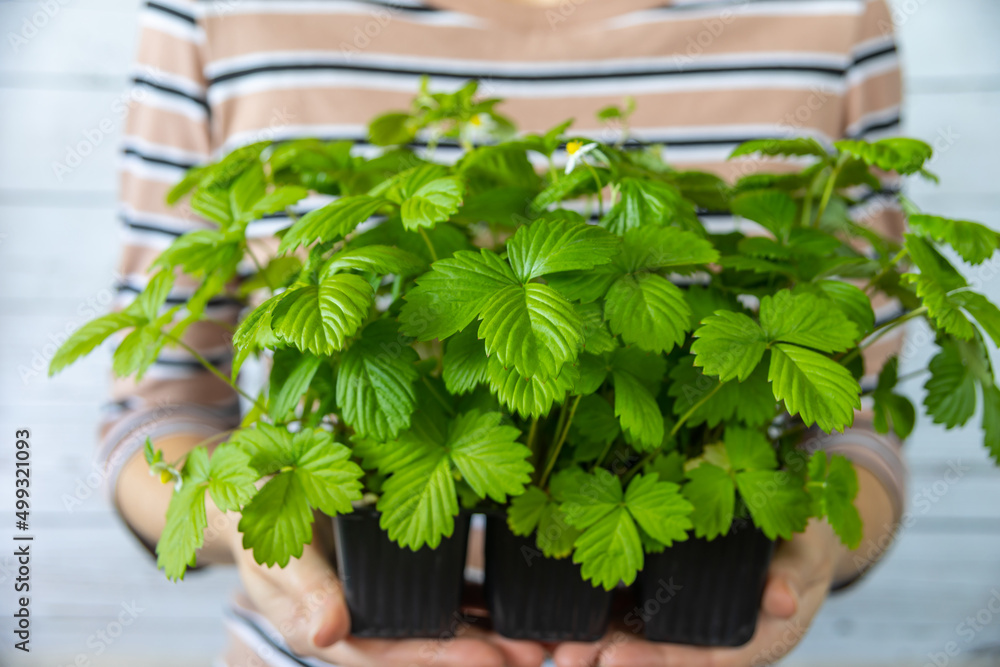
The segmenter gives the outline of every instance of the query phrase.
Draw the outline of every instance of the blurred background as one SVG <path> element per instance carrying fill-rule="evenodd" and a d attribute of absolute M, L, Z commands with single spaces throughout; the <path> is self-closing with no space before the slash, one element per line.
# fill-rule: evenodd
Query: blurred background
<path fill-rule="evenodd" d="M 45 370 L 59 340 L 112 302 L 118 237 L 115 209 L 117 146 L 124 117 L 124 92 L 133 48 L 138 0 L 1 0 L 0 9 L 0 307 L 0 541 L 9 545 L 12 508 L 14 429 L 31 428 L 33 450 L 32 653 L 12 651 L 13 561 L 10 548 L 0 547 L 0 665 L 119 666 L 210 665 L 223 640 L 220 604 L 237 582 L 234 571 L 223 568 L 192 574 L 180 585 L 170 585 L 119 524 L 102 495 L 100 473 L 91 458 L 99 406 L 106 394 L 108 355 L 96 354 L 50 381 Z M 799 647 L 783 664 L 791 667 L 1000 665 L 1000 474 L 982 451 L 977 416 L 968 430 L 948 433 L 929 423 L 921 423 L 906 447 L 912 474 L 904 527 L 885 561 L 857 587 L 830 599 Z M 908 192 L 926 211 L 981 221 L 1000 230 L 1000 130 L 1000 4 L 995 0 L 892 0 L 906 82 L 904 133 L 932 142 L 937 153 L 930 168 L 943 178 L 938 188 L 917 181 Z M 930 355 L 927 333 L 914 330 L 902 364 L 902 373 L 925 367 Z M 988 263 L 971 275 L 994 300 L 1000 299 L 1000 267 Z M 907 387 L 914 402 L 923 399 L 918 381 Z"/>

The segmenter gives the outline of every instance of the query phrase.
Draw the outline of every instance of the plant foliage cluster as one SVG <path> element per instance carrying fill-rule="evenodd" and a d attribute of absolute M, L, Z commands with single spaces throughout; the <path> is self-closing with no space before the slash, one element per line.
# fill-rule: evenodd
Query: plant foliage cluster
<path fill-rule="evenodd" d="M 248 145 L 191 172 L 171 193 L 213 224 L 179 237 L 156 261 L 152 281 L 130 306 L 92 321 L 75 333 L 51 362 L 55 373 L 117 332 L 125 334 L 113 355 L 116 374 L 142 377 L 164 346 L 186 346 L 182 337 L 214 296 L 264 295 L 235 331 L 233 368 L 212 372 L 232 382 L 247 357 L 270 356 L 270 377 L 238 430 L 212 452 L 197 447 L 181 462 L 167 462 L 150 444 L 148 464 L 176 487 L 158 549 L 159 563 L 170 578 L 182 577 L 204 539 L 206 492 L 220 509 L 241 512 L 239 531 L 259 562 L 284 566 L 312 539 L 313 513 L 344 514 L 360 502 L 375 503 L 389 537 L 406 548 L 435 547 L 451 533 L 461 507 L 505 507 L 512 531 L 534 536 L 542 553 L 581 562 L 584 577 L 605 588 L 634 580 L 646 554 L 694 536 L 712 539 L 728 532 L 735 518 L 747 517 L 771 538 L 789 538 L 813 517 L 826 517 L 848 546 L 861 540 L 855 471 L 845 459 L 796 449 L 807 427 L 829 433 L 850 426 L 864 394 L 872 398 L 877 429 L 906 437 L 914 427 L 915 407 L 897 391 L 897 362 L 886 363 L 874 388 L 863 392 L 864 348 L 908 320 L 922 317 L 933 329 L 939 350 L 929 365 L 924 408 L 933 421 L 952 429 L 968 422 L 981 401 L 984 439 L 994 456 L 1000 458 L 1000 399 L 984 338 L 1000 343 L 1000 311 L 965 280 L 951 259 L 978 265 L 994 256 L 1000 237 L 983 225 L 918 213 L 905 199 L 910 231 L 899 241 L 850 218 L 853 193 L 881 188 L 876 173 L 923 174 L 932 150 L 919 140 L 841 141 L 830 148 L 810 139 L 755 140 L 735 150 L 733 159 L 793 157 L 801 170 L 751 174 L 730 185 L 707 173 L 674 170 L 662 161 L 660 148 L 602 144 L 573 136 L 568 121 L 544 134 L 514 135 L 493 100 L 477 100 L 473 83 L 452 95 L 422 90 L 410 111 L 382 115 L 371 124 L 371 138 L 385 148 L 376 157 L 359 157 L 350 143 L 306 140 Z M 245 238 L 248 223 L 287 211 L 293 218 L 273 257 L 256 257 Z M 419 133 L 466 149 L 453 165 L 438 164 L 406 147 Z M 184 307 L 164 308 L 176 276 L 183 272 L 199 286 Z M 904 314 L 878 324 L 869 299 L 878 292 L 900 301 Z M 705 210 L 746 220 L 735 232 L 711 233 L 698 217 Z M 311 192 L 335 198 L 299 217 L 293 207 Z M 560 145 L 572 153 L 566 170 L 552 164 Z M 255 275 L 234 288 L 238 268 L 250 263 Z M 630 107 L 602 112 L 626 120 Z"/>

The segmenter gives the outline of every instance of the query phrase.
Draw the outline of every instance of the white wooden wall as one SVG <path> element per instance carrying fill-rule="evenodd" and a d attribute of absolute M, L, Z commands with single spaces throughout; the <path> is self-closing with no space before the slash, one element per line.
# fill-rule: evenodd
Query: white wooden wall
<path fill-rule="evenodd" d="M 97 355 L 50 381 L 39 371 L 52 355 L 52 337 L 81 323 L 88 305 L 102 306 L 110 298 L 117 239 L 114 207 L 116 144 L 121 122 L 112 103 L 123 89 L 132 49 L 136 0 L 3 0 L 0 4 L 0 309 L 0 616 L 0 665 L 96 665 L 207 665 L 221 643 L 220 604 L 237 579 L 226 569 L 193 575 L 181 585 L 169 585 L 121 529 L 96 491 L 91 456 L 96 411 L 105 394 L 106 360 Z M 924 667 L 953 643 L 959 654 L 947 664 L 1000 664 L 1000 620 L 987 605 L 1000 594 L 1000 475 L 979 449 L 977 428 L 951 434 L 924 422 L 907 447 L 912 473 L 910 524 L 879 569 L 854 590 L 830 600 L 787 665 L 892 665 Z M 995 156 L 1000 154 L 1000 4 L 995 0 L 896 0 L 908 89 L 906 133 L 941 143 L 934 169 L 944 178 L 942 187 L 915 186 L 912 195 L 927 210 L 984 221 L 1000 229 L 1000 181 Z M 32 429 L 34 461 L 33 651 L 29 656 L 11 651 L 12 576 L 9 543 L 14 428 Z M 60 178 L 52 166 L 83 140 L 96 145 L 79 166 Z M 98 633 L 118 634 L 115 621 L 124 603 L 141 609 L 135 621 L 106 646 Z M 925 366 L 930 352 L 924 346 L 906 356 L 906 371 Z M 25 30 L 25 20 L 39 22 L 47 5 L 52 14 L 37 31 Z M 985 279 L 985 290 L 1000 299 L 1000 281 Z M 980 630 L 967 633 L 962 621 L 979 615 Z M 963 470 L 955 482 L 944 481 L 952 464 Z M 28 36 L 15 49 L 10 33 Z M 115 129 L 107 136 L 99 128 L 107 119 Z M 921 399 L 919 386 L 912 386 L 912 398 Z"/>

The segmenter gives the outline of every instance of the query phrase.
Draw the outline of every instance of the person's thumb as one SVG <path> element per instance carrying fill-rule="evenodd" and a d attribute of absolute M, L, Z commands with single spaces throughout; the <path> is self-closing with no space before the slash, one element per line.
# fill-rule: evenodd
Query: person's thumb
<path fill-rule="evenodd" d="M 340 582 L 324 554 L 313 545 L 305 545 L 303 555 L 297 559 L 293 559 L 280 575 L 280 584 L 287 594 L 301 608 L 294 610 L 294 615 L 305 623 L 308 641 L 314 646 L 320 648 L 330 646 L 346 637 L 350 631 L 350 617 Z"/>

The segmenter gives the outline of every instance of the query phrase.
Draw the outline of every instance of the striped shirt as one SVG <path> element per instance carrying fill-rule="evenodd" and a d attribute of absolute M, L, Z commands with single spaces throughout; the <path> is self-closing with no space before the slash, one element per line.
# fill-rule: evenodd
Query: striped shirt
<path fill-rule="evenodd" d="M 484 95 L 506 99 L 499 109 L 525 131 L 542 131 L 574 116 L 573 133 L 605 141 L 617 139 L 622 128 L 596 119 L 596 111 L 632 95 L 638 104 L 630 123 L 630 137 L 643 144 L 665 144 L 665 159 L 678 168 L 712 171 L 730 180 L 754 171 L 798 168 L 795 162 L 755 159 L 725 160 L 735 145 L 753 138 L 808 136 L 828 145 L 841 137 L 876 138 L 898 134 L 901 92 L 898 61 L 889 12 L 883 0 L 568 0 L 547 9 L 498 0 L 150 0 L 143 9 L 122 159 L 120 214 L 124 229 L 120 304 L 125 305 L 145 285 L 151 260 L 181 233 L 209 226 L 184 206 L 168 207 L 164 196 L 188 168 L 255 141 L 306 137 L 356 141 L 359 155 L 377 152 L 366 140 L 366 123 L 379 112 L 407 108 L 422 76 L 429 75 L 432 89 L 450 91 L 476 78 Z M 141 381 L 115 380 L 111 407 L 103 423 L 101 455 L 108 465 L 111 489 L 122 465 L 140 449 L 145 438 L 181 432 L 210 435 L 237 425 L 240 414 L 236 395 L 182 351 L 167 349 Z M 901 515 L 904 473 L 895 442 L 873 432 L 862 413 L 854 428 L 830 445 L 872 469 L 894 496 L 897 517 Z M 889 180 L 882 191 L 861 193 L 856 214 L 886 233 L 901 234 L 902 216 L 886 197 L 897 185 Z M 187 342 L 224 368 L 232 354 L 225 328 L 201 322 L 187 331 Z M 275 216 L 249 224 L 248 234 L 263 253 L 273 247 L 273 232 L 289 224 L 287 217 Z M 207 316 L 234 323 L 243 305 L 226 297 L 211 301 Z M 869 371 L 900 346 L 901 338 L 889 335 L 871 347 Z M 712 232 L 753 226 L 725 215 L 705 213 L 704 221 Z M 243 643 L 259 616 L 235 610 L 229 617 Z M 435 160 L 454 160 L 460 148 L 446 143 L 435 149 Z M 180 281 L 169 302 L 183 303 L 193 285 Z M 880 320 L 893 316 L 894 303 L 875 301 Z M 298 214 L 325 201 L 314 196 L 298 205 Z"/>

